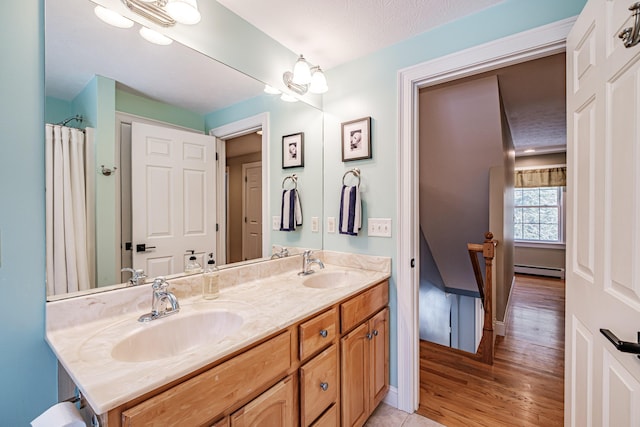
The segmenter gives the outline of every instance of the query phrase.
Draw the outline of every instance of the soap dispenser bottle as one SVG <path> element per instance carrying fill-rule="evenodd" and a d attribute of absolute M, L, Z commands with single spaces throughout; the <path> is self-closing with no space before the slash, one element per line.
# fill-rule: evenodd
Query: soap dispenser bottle
<path fill-rule="evenodd" d="M 209 258 L 206 265 L 203 276 L 203 298 L 208 300 L 217 298 L 219 294 L 219 271 L 215 264 L 215 260 L 213 258 L 213 253 L 209 253 Z"/>
<path fill-rule="evenodd" d="M 194 274 L 201 273 L 202 271 L 202 267 L 197 261 L 194 250 L 191 250 L 191 255 L 186 265 L 184 270 L 185 274 Z"/>

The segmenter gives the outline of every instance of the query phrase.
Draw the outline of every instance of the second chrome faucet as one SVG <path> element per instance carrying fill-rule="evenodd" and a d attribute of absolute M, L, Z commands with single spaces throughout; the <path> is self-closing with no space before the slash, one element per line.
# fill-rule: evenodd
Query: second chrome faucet
<path fill-rule="evenodd" d="M 316 258 L 311 258 L 312 252 L 311 250 L 307 250 L 303 253 L 302 260 L 302 271 L 297 274 L 300 275 L 305 276 L 316 272 L 309 267 L 313 264 L 317 264 L 321 269 L 324 269 L 324 264 L 320 259 Z"/>

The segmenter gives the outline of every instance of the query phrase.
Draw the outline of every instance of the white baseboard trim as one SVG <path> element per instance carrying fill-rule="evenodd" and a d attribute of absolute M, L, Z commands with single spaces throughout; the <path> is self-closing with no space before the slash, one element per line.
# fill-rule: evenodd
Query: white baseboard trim
<path fill-rule="evenodd" d="M 396 387 L 390 386 L 389 390 L 387 394 L 383 400 L 383 402 L 395 408 L 398 408 L 398 390 Z"/>
<path fill-rule="evenodd" d="M 540 266 L 524 265 L 514 265 L 514 272 L 516 273 L 529 274 L 542 276 L 553 277 L 564 279 L 565 277 L 565 268 L 549 267 Z"/>
<path fill-rule="evenodd" d="M 509 308 L 512 293 L 515 283 L 515 277 L 514 275 L 511 285 L 509 295 L 505 309 L 505 313 L 503 321 L 494 320 L 494 324 L 493 326 L 494 332 L 494 336 L 506 336 L 506 326 L 508 322 L 508 318 Z"/>

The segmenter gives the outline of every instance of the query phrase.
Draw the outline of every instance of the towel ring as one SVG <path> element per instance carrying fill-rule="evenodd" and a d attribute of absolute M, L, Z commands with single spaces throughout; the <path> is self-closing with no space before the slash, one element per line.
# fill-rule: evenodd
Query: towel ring
<path fill-rule="evenodd" d="M 292 174 L 285 177 L 282 182 L 282 186 L 283 190 L 285 187 L 285 183 L 288 181 L 286 180 L 290 180 L 293 182 L 294 188 L 292 188 L 297 190 L 297 176 L 296 174 Z"/>
<path fill-rule="evenodd" d="M 343 185 L 347 186 L 346 185 L 345 182 L 345 178 L 350 174 L 354 175 L 358 180 L 357 186 L 359 187 L 361 180 L 361 173 L 359 169 L 360 168 L 354 168 L 344 173 L 342 180 Z"/>

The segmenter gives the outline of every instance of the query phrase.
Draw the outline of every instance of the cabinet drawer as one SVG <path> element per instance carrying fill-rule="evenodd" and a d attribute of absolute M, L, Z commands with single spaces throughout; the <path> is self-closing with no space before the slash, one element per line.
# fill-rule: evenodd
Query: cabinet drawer
<path fill-rule="evenodd" d="M 341 333 L 345 333 L 369 317 L 388 304 L 388 281 L 385 280 L 372 288 L 344 303 L 340 305 L 341 315 Z"/>
<path fill-rule="evenodd" d="M 300 354 L 300 360 L 303 361 L 318 351 L 332 343 L 336 335 L 337 329 L 337 309 L 334 308 L 304 323 L 299 326 Z"/>
<path fill-rule="evenodd" d="M 339 417 L 338 408 L 337 404 L 334 404 L 319 418 L 313 423 L 311 427 L 335 427 L 339 425 Z"/>
<path fill-rule="evenodd" d="M 291 367 L 291 331 L 286 332 L 180 384 L 122 412 L 122 421 L 124 426 L 154 425 L 160 422 L 164 425 L 202 425 L 212 420 L 230 406 L 249 396 L 284 374 Z"/>
<path fill-rule="evenodd" d="M 339 384 L 338 368 L 337 345 L 334 345 L 324 351 L 300 368 L 301 396 L 300 394 L 302 426 L 307 426 L 314 420 L 333 403 L 337 400 Z"/>

